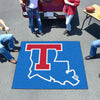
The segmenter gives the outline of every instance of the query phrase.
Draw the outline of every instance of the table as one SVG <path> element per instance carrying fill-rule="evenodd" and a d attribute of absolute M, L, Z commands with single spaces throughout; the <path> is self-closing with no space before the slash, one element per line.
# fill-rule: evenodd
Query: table
<path fill-rule="evenodd" d="M 98 12 L 100 12 L 100 6 L 97 5 L 97 4 L 93 4 L 95 5 L 91 5 L 95 8 L 95 11 L 93 13 L 89 13 L 84 9 L 83 11 L 86 15 L 86 17 L 83 22 L 82 25 L 81 30 L 82 30 L 85 22 L 89 17 L 90 19 L 88 24 L 89 26 L 92 18 L 93 18 L 99 21 L 100 21 L 100 18 L 98 16 Z"/>

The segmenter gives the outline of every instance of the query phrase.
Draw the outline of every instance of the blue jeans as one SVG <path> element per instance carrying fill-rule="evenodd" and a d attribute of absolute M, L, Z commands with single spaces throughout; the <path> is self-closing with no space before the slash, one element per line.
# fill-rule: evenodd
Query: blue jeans
<path fill-rule="evenodd" d="M 100 39 L 96 40 L 91 43 L 90 53 L 89 56 L 92 57 L 96 56 L 96 52 L 98 47 L 100 47 Z"/>
<path fill-rule="evenodd" d="M 26 7 L 26 11 L 28 15 L 29 19 L 29 27 L 31 28 L 31 32 L 35 32 L 34 25 L 34 20 L 33 16 L 35 15 L 35 17 L 37 21 L 39 33 L 42 33 L 42 26 L 40 17 L 38 9 L 39 8 L 33 9 Z"/>
<path fill-rule="evenodd" d="M 71 31 L 71 24 L 70 23 L 74 15 L 69 15 L 65 14 L 66 22 L 66 29 L 67 27 L 68 31 Z"/>
<path fill-rule="evenodd" d="M 13 35 L 11 34 L 2 34 L 4 35 L 0 35 L 0 54 L 2 54 L 6 59 L 10 61 L 10 60 L 14 59 L 13 58 L 8 50 L 6 50 L 5 45 L 6 45 L 9 50 L 14 50 L 13 37 Z"/>

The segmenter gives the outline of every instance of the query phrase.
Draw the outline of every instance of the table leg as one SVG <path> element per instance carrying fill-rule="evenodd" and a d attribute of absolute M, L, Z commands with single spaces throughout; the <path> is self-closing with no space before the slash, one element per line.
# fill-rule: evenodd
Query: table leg
<path fill-rule="evenodd" d="M 81 29 L 82 31 L 85 21 L 90 17 L 87 13 L 86 17 L 83 22 Z"/>
<path fill-rule="evenodd" d="M 92 17 L 90 17 L 90 19 L 88 25 L 90 25 L 90 24 Z"/>

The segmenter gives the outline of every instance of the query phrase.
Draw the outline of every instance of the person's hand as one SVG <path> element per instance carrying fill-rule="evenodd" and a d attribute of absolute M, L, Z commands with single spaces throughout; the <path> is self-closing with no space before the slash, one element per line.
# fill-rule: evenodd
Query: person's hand
<path fill-rule="evenodd" d="M 7 32 L 11 31 L 10 30 L 10 29 L 7 25 L 5 28 L 6 33 Z"/>
<path fill-rule="evenodd" d="M 73 2 L 71 6 L 74 6 L 74 4 Z"/>
<path fill-rule="evenodd" d="M 20 4 L 23 8 L 25 5 L 25 3 L 21 2 Z"/>
<path fill-rule="evenodd" d="M 43 3 L 43 0 L 40 0 L 41 3 Z"/>

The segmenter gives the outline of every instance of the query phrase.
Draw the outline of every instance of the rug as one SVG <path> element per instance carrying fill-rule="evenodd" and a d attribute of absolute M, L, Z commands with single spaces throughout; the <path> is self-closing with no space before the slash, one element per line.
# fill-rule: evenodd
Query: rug
<path fill-rule="evenodd" d="M 45 42 L 41 41 L 35 42 L 23 41 L 21 44 L 21 48 L 19 52 L 18 61 L 17 61 L 15 73 L 13 82 L 12 87 L 14 89 L 88 89 L 85 72 L 82 55 L 80 44 L 80 42 L 78 41 L 50 41 L 52 42 L 44 41 Z"/>

